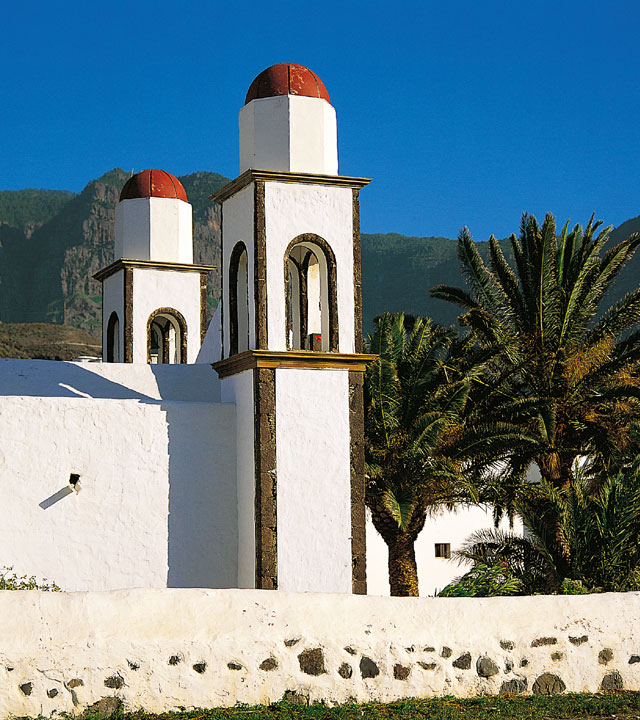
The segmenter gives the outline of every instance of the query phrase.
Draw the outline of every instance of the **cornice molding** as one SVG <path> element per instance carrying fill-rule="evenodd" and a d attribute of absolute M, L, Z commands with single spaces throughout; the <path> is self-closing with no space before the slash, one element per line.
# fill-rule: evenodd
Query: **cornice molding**
<path fill-rule="evenodd" d="M 265 181 L 320 185 L 353 188 L 362 188 L 371 182 L 370 178 L 290 172 L 253 169 L 249 169 L 210 196 L 211 201 L 222 203 L 255 181 Z"/>
<path fill-rule="evenodd" d="M 369 364 L 379 356 L 371 354 L 354 354 L 326 352 L 302 351 L 285 351 L 249 350 L 212 364 L 221 379 L 249 370 L 257 368 L 305 368 L 328 369 L 342 369 L 357 372 L 364 372 Z"/>
<path fill-rule="evenodd" d="M 99 281 L 102 281 L 119 271 L 128 268 L 145 268 L 168 271 L 197 272 L 201 274 L 205 274 L 214 270 L 218 266 L 195 264 L 155 261 L 127 259 L 120 259 L 94 274 L 93 278 Z"/>

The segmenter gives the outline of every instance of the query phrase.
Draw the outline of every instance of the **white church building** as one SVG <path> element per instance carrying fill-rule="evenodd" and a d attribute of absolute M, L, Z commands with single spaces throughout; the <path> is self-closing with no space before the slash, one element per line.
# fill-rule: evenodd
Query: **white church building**
<path fill-rule="evenodd" d="M 285 63 L 266 69 L 252 82 L 240 113 L 240 174 L 212 197 L 222 210 L 222 297 L 212 322 L 206 327 L 206 276 L 213 267 L 193 264 L 192 209 L 180 180 L 161 170 L 144 170 L 127 180 L 115 210 L 114 262 L 96 275 L 103 287 L 103 363 L 0 360 L 0 564 L 57 582 L 65 591 L 146 587 L 253 588 L 342 593 L 389 594 L 386 545 L 366 517 L 364 499 L 363 374 L 373 357 L 363 353 L 362 333 L 359 194 L 369 179 L 338 175 L 337 116 L 322 81 L 304 66 Z M 465 570 L 445 558 L 474 528 L 492 526 L 491 513 L 481 508 L 464 508 L 456 513 L 442 513 L 428 522 L 416 545 L 422 594 L 432 594 Z"/>

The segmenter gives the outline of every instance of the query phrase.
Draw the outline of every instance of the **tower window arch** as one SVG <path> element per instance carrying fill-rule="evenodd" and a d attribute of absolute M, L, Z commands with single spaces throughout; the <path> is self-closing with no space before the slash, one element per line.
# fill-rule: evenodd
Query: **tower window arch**
<path fill-rule="evenodd" d="M 119 320 L 117 312 L 113 311 L 109 318 L 107 326 L 107 352 L 106 361 L 111 363 L 120 362 L 120 353 Z"/>
<path fill-rule="evenodd" d="M 287 349 L 292 350 L 319 350 L 327 352 L 338 352 L 338 323 L 335 256 L 329 244 L 320 236 L 310 233 L 296 236 L 288 246 L 284 258 Z"/>
<path fill-rule="evenodd" d="M 159 363 L 172 364 L 185 364 L 187 360 L 187 326 L 184 317 L 176 309 L 165 307 L 153 311 L 147 320 L 147 362 L 154 364 Z"/>
<path fill-rule="evenodd" d="M 238 242 L 233 249 L 230 259 L 229 270 L 230 344 L 230 355 L 239 353 L 249 349 L 249 313 L 248 290 L 248 256 L 246 247 L 243 242 Z"/>

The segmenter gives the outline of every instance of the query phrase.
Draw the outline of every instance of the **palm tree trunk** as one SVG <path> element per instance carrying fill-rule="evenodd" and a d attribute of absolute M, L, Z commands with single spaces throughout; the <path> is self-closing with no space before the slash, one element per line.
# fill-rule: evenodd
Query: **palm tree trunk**
<path fill-rule="evenodd" d="M 556 452 L 548 456 L 543 458 L 539 463 L 542 478 L 549 483 L 559 491 L 565 491 L 570 487 L 573 477 L 573 459 L 561 461 Z M 565 538 L 560 517 L 558 517 L 552 524 L 550 528 L 557 551 L 559 563 L 558 571 L 564 576 L 569 576 L 572 561 L 570 548 Z"/>
<path fill-rule="evenodd" d="M 418 578 L 415 554 L 415 536 L 399 531 L 393 541 L 388 543 L 388 564 L 391 596 L 418 596 Z"/>

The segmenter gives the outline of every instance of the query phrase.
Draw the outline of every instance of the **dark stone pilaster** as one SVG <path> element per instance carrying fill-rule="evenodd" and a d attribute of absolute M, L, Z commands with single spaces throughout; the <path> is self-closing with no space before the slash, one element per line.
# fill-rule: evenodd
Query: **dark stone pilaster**
<path fill-rule="evenodd" d="M 254 291 L 255 313 L 255 333 L 256 349 L 268 349 L 267 324 L 267 294 L 266 271 L 266 236 L 265 213 L 265 181 L 255 181 L 254 186 Z"/>
<path fill-rule="evenodd" d="M 124 284 L 123 291 L 124 318 L 123 331 L 123 357 L 125 363 L 133 363 L 133 268 L 124 266 L 123 280 Z"/>
<path fill-rule="evenodd" d="M 207 273 L 201 273 L 200 276 L 200 342 L 202 345 L 207 329 Z"/>
<path fill-rule="evenodd" d="M 220 325 L 221 359 L 225 357 L 225 313 L 228 313 L 225 300 L 225 286 L 227 281 L 225 277 L 225 251 L 224 228 L 224 207 L 221 201 L 218 205 L 220 213 L 220 241 L 221 245 L 220 254 L 220 297 L 219 301 L 221 310 L 220 321 Z"/>
<path fill-rule="evenodd" d="M 275 369 L 257 367 L 254 371 L 254 409 L 255 507 L 255 548 L 256 552 L 255 577 L 255 587 L 259 589 L 277 589 L 277 517 L 276 436 Z"/>
<path fill-rule="evenodd" d="M 352 590 L 354 594 L 366 594 L 366 561 L 365 474 L 364 445 L 364 417 L 363 372 L 349 371 L 349 399 L 350 445 L 351 499 L 352 572 Z"/>

